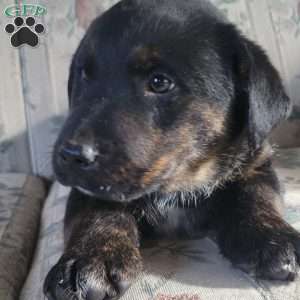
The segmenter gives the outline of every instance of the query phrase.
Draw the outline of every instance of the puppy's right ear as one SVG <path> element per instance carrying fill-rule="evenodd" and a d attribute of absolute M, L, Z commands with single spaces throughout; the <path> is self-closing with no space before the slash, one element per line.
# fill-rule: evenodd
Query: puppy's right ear
<path fill-rule="evenodd" d="M 265 53 L 259 46 L 241 36 L 238 48 L 238 85 L 243 84 L 243 99 L 239 99 L 247 105 L 247 120 L 248 140 L 251 151 L 254 152 L 261 147 L 265 139 L 267 139 L 271 132 L 280 122 L 288 117 L 291 111 L 291 102 L 286 93 L 280 77 L 277 71 L 273 66 Z"/>

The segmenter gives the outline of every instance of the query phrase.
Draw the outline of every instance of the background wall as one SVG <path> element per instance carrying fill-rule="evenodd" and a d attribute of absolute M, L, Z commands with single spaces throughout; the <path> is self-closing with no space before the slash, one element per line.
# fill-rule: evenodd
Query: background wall
<path fill-rule="evenodd" d="M 66 89 L 70 59 L 91 19 L 118 1 L 106 0 L 53 0 L 49 1 L 41 0 L 29 2 L 44 4 L 48 9 L 48 13 L 45 18 L 40 20 L 46 27 L 46 34 L 42 37 L 40 45 L 35 49 L 25 46 L 17 50 L 10 46 L 9 37 L 4 30 L 0 30 L 0 171 L 15 171 L 32 172 L 47 176 L 51 174 L 51 158 L 52 145 L 63 122 L 63 118 L 67 110 L 67 93 Z M 288 92 L 296 105 L 291 119 L 278 130 L 274 137 L 275 142 L 283 146 L 300 146 L 300 0 L 211 0 L 250 38 L 256 41 L 263 46 L 282 75 Z M 0 18 L 0 28 L 5 27 L 11 20 L 2 14 Z M 0 0 L 0 10 L 13 3 L 13 0 Z"/>

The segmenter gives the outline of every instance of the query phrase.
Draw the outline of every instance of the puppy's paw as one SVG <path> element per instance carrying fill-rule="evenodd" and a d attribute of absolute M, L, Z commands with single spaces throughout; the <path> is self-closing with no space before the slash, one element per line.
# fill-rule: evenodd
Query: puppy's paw
<path fill-rule="evenodd" d="M 287 281 L 293 281 L 299 272 L 300 256 L 300 235 L 295 234 L 294 236 L 286 235 L 282 234 L 275 235 L 271 238 L 265 241 L 260 249 L 256 249 L 256 253 L 252 255 L 252 259 L 251 263 L 239 264 L 238 267 L 260 279 Z"/>
<path fill-rule="evenodd" d="M 282 241 L 274 242 L 270 242 L 270 244 L 261 250 L 259 257 L 259 261 L 256 268 L 256 273 L 257 277 L 264 279 L 272 280 L 293 281 L 296 277 L 299 271 L 300 255 L 300 237 L 295 237 L 288 240 L 283 239 Z"/>
<path fill-rule="evenodd" d="M 142 265 L 140 254 L 137 248 L 124 244 L 117 247 L 107 245 L 96 254 L 69 255 L 66 253 L 48 274 L 44 284 L 44 292 L 49 300 L 102 300 L 119 299 L 129 287 L 140 271 L 141 271 Z"/>

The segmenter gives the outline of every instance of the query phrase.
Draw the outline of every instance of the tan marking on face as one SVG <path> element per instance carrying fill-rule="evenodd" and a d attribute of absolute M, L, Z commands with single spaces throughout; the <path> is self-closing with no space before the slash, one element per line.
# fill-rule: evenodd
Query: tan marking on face
<path fill-rule="evenodd" d="M 156 177 L 161 179 L 163 184 L 163 190 L 167 192 L 172 192 L 182 190 L 187 190 L 204 186 L 209 183 L 212 183 L 217 172 L 217 160 L 211 152 L 208 159 L 206 145 L 199 149 L 198 145 L 197 136 L 199 128 L 189 123 L 191 113 L 199 115 L 204 123 L 202 126 L 206 129 L 204 133 L 210 138 L 218 135 L 222 133 L 224 129 L 225 118 L 222 112 L 217 108 L 207 104 L 191 103 L 185 116 L 173 127 L 177 128 L 169 136 L 170 141 L 174 141 L 175 151 L 166 154 L 155 162 L 150 170 L 141 181 L 145 185 L 150 184 Z M 163 174 L 167 174 L 164 179 L 159 177 Z M 197 162 L 196 166 L 193 162 Z"/>
<path fill-rule="evenodd" d="M 152 153 L 155 149 L 161 142 L 162 135 L 159 129 L 154 129 L 149 126 L 145 121 L 142 114 L 133 114 L 129 112 L 123 110 L 115 113 L 113 122 L 118 125 L 116 127 L 117 136 L 121 138 L 127 153 L 128 152 L 137 152 L 144 155 L 134 155 L 133 159 L 131 163 L 134 165 L 139 165 L 143 163 L 137 160 L 137 156 L 140 157 L 144 156 L 145 158 Z"/>
<path fill-rule="evenodd" d="M 168 180 L 166 185 L 164 185 L 164 190 L 167 192 L 174 192 L 182 190 L 189 190 L 203 187 L 210 183 L 214 180 L 216 173 L 217 166 L 217 162 L 216 158 L 212 158 L 207 160 L 200 163 L 196 169 L 194 165 L 192 169 L 185 164 L 181 165 L 176 171 L 173 177 L 169 180 Z"/>
<path fill-rule="evenodd" d="M 212 108 L 213 107 L 207 107 L 202 113 L 203 118 L 206 120 L 209 125 L 209 128 L 215 133 L 222 133 L 224 129 L 224 123 L 225 119 L 223 113 Z"/>
<path fill-rule="evenodd" d="M 137 67 L 148 69 L 152 67 L 156 60 L 157 61 L 160 57 L 160 55 L 158 49 L 148 46 L 140 46 L 136 48 L 134 52 L 133 57 L 134 66 Z"/>
<path fill-rule="evenodd" d="M 198 116 L 201 116 L 203 124 L 202 125 L 206 127 L 208 131 L 207 130 L 207 134 L 211 133 L 212 134 L 221 133 L 224 131 L 225 123 L 225 117 L 224 113 L 217 105 L 205 103 L 199 103 L 199 101 L 193 101 L 190 106 L 189 111 L 190 111 L 195 114 L 196 113 L 200 115 Z"/>
<path fill-rule="evenodd" d="M 145 174 L 142 179 L 142 184 L 144 185 L 148 185 L 152 183 L 154 179 L 158 177 L 168 168 L 171 161 L 175 157 L 171 154 L 173 153 L 167 153 L 161 157 L 156 161 L 154 163 L 150 170 L 147 172 Z"/>
<path fill-rule="evenodd" d="M 213 154 L 211 149 L 208 153 L 205 144 L 201 147 L 197 146 L 197 137 L 198 131 L 201 126 L 206 129 L 204 133 L 208 138 L 212 138 L 223 133 L 225 124 L 225 117 L 223 112 L 214 105 L 196 102 L 194 100 L 189 107 L 185 118 L 183 118 L 183 125 L 179 127 L 176 133 L 181 142 L 181 148 L 178 152 L 179 156 L 179 163 L 172 177 L 168 180 L 164 186 L 165 192 L 173 192 L 183 190 L 188 190 L 203 187 L 215 181 L 216 177 L 218 164 L 217 157 Z M 199 128 L 188 123 L 189 117 L 192 113 L 201 116 L 203 124 L 199 124 Z"/>
<path fill-rule="evenodd" d="M 179 169 L 187 163 L 187 162 L 199 157 L 200 151 L 196 150 L 195 146 L 196 140 L 193 127 L 187 124 L 178 128 L 167 137 L 164 137 L 160 134 L 158 139 L 155 141 L 154 145 L 159 148 L 162 142 L 168 140 L 174 144 L 175 150 L 166 153 L 154 162 L 152 167 L 150 169 L 144 176 L 142 180 L 142 184 L 146 185 L 151 183 L 156 178 L 160 178 L 161 180 L 165 180 L 171 177 L 173 172 L 179 167 Z M 165 178 L 160 177 L 163 175 L 165 175 Z"/>

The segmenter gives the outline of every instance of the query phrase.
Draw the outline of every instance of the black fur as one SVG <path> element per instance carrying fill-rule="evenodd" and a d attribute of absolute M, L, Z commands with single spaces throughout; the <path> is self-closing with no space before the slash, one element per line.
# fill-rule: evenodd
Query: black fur
<path fill-rule="evenodd" d="M 53 158 L 55 172 L 60 182 L 73 188 L 69 200 L 65 220 L 65 250 L 63 256 L 47 276 L 44 288 L 45 294 L 52 300 L 73 299 L 117 299 L 125 291 L 141 270 L 140 243 L 147 238 L 161 238 L 165 237 L 192 238 L 213 232 L 222 252 L 233 264 L 258 277 L 268 279 L 293 280 L 298 272 L 300 253 L 300 236 L 281 216 L 282 199 L 279 184 L 271 162 L 272 150 L 267 140 L 270 133 L 290 112 L 290 103 L 278 74 L 261 48 L 245 38 L 211 5 L 205 1 L 157 0 L 146 1 L 124 0 L 95 20 L 82 41 L 73 59 L 68 87 L 70 103 L 70 115 L 57 141 Z"/>

